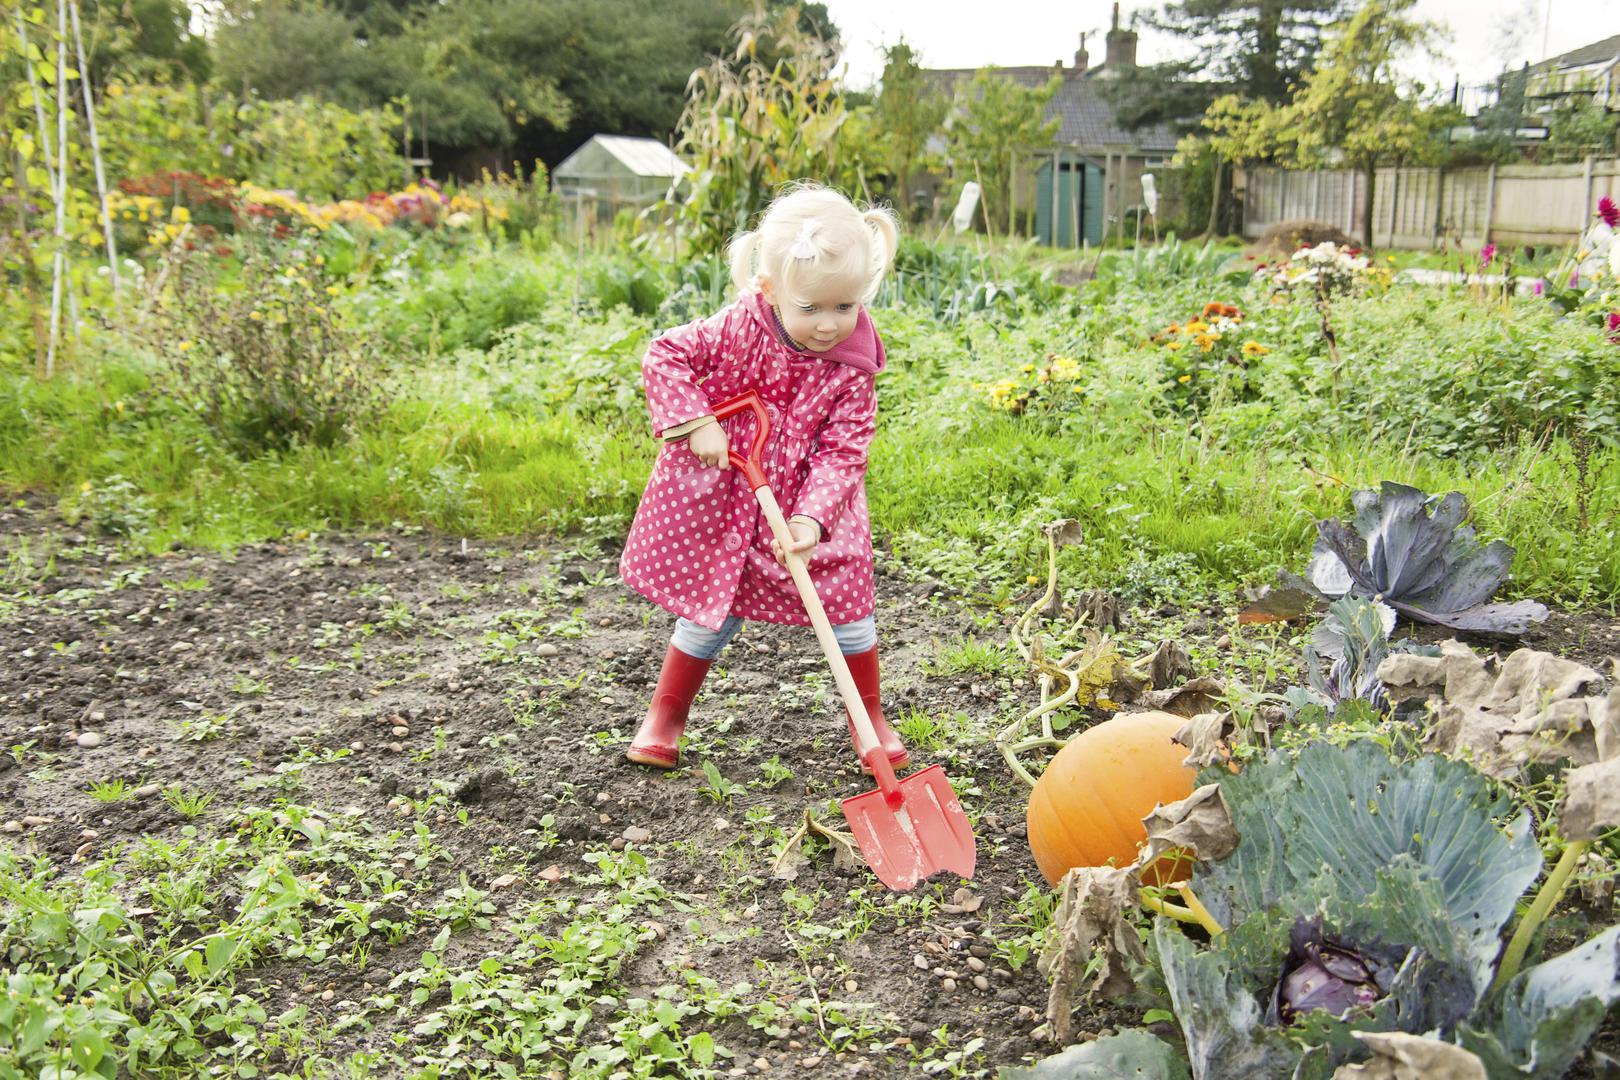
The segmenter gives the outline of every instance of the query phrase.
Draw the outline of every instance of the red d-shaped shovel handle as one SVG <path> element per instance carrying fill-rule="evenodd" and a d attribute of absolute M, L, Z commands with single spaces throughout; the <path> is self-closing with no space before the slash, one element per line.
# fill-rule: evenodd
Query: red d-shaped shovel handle
<path fill-rule="evenodd" d="M 741 455 L 734 448 L 727 451 L 730 462 L 744 474 L 752 491 L 766 486 L 767 482 L 761 464 L 762 449 L 770 433 L 769 415 L 756 390 L 750 389 L 713 406 L 715 419 L 722 420 L 745 411 L 752 411 L 757 419 L 756 430 L 747 455 Z"/>

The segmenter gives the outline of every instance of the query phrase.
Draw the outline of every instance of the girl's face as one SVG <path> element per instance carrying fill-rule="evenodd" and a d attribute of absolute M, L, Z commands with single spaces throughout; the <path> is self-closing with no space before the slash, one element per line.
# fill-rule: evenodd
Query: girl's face
<path fill-rule="evenodd" d="M 860 306 L 860 284 L 832 280 L 792 297 L 778 294 L 767 284 L 763 290 L 767 300 L 778 308 L 784 329 L 796 341 L 814 352 L 825 352 L 848 338 L 855 330 Z"/>

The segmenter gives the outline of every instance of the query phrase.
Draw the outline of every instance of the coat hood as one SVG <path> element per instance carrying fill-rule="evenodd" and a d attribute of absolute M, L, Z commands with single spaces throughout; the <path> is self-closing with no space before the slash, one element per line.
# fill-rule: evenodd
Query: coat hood
<path fill-rule="evenodd" d="M 825 352 L 793 349 L 779 332 L 771 306 L 760 292 L 754 292 L 740 300 L 769 335 L 797 355 L 808 357 L 818 357 L 846 365 L 871 374 L 876 374 L 884 369 L 886 362 L 885 349 L 864 305 L 860 307 L 855 328 L 849 337 Z"/>

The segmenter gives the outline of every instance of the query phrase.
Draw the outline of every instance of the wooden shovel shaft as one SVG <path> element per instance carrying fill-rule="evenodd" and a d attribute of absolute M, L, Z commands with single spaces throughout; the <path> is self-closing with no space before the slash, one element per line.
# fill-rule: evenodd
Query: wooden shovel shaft
<path fill-rule="evenodd" d="M 858 756 L 872 768 L 879 786 L 891 801 L 898 796 L 898 788 L 886 756 L 882 751 L 870 718 L 802 558 L 791 551 L 792 537 L 780 507 L 768 484 L 753 489 L 778 544 L 783 550 L 787 567 L 798 589 L 823 652 L 832 670 L 836 685 L 854 723 Z"/>

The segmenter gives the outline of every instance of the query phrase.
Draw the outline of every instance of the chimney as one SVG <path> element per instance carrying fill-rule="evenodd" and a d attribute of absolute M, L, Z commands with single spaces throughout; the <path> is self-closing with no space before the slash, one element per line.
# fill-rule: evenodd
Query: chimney
<path fill-rule="evenodd" d="M 1106 65 L 1110 67 L 1136 67 L 1136 49 L 1138 36 L 1135 31 L 1120 29 L 1119 12 L 1119 4 L 1116 0 L 1113 7 L 1112 27 L 1106 36 Z"/>
<path fill-rule="evenodd" d="M 1079 48 L 1074 55 L 1074 72 L 1078 75 L 1084 75 L 1088 69 L 1089 57 L 1086 47 L 1086 33 L 1081 31 Z"/>

